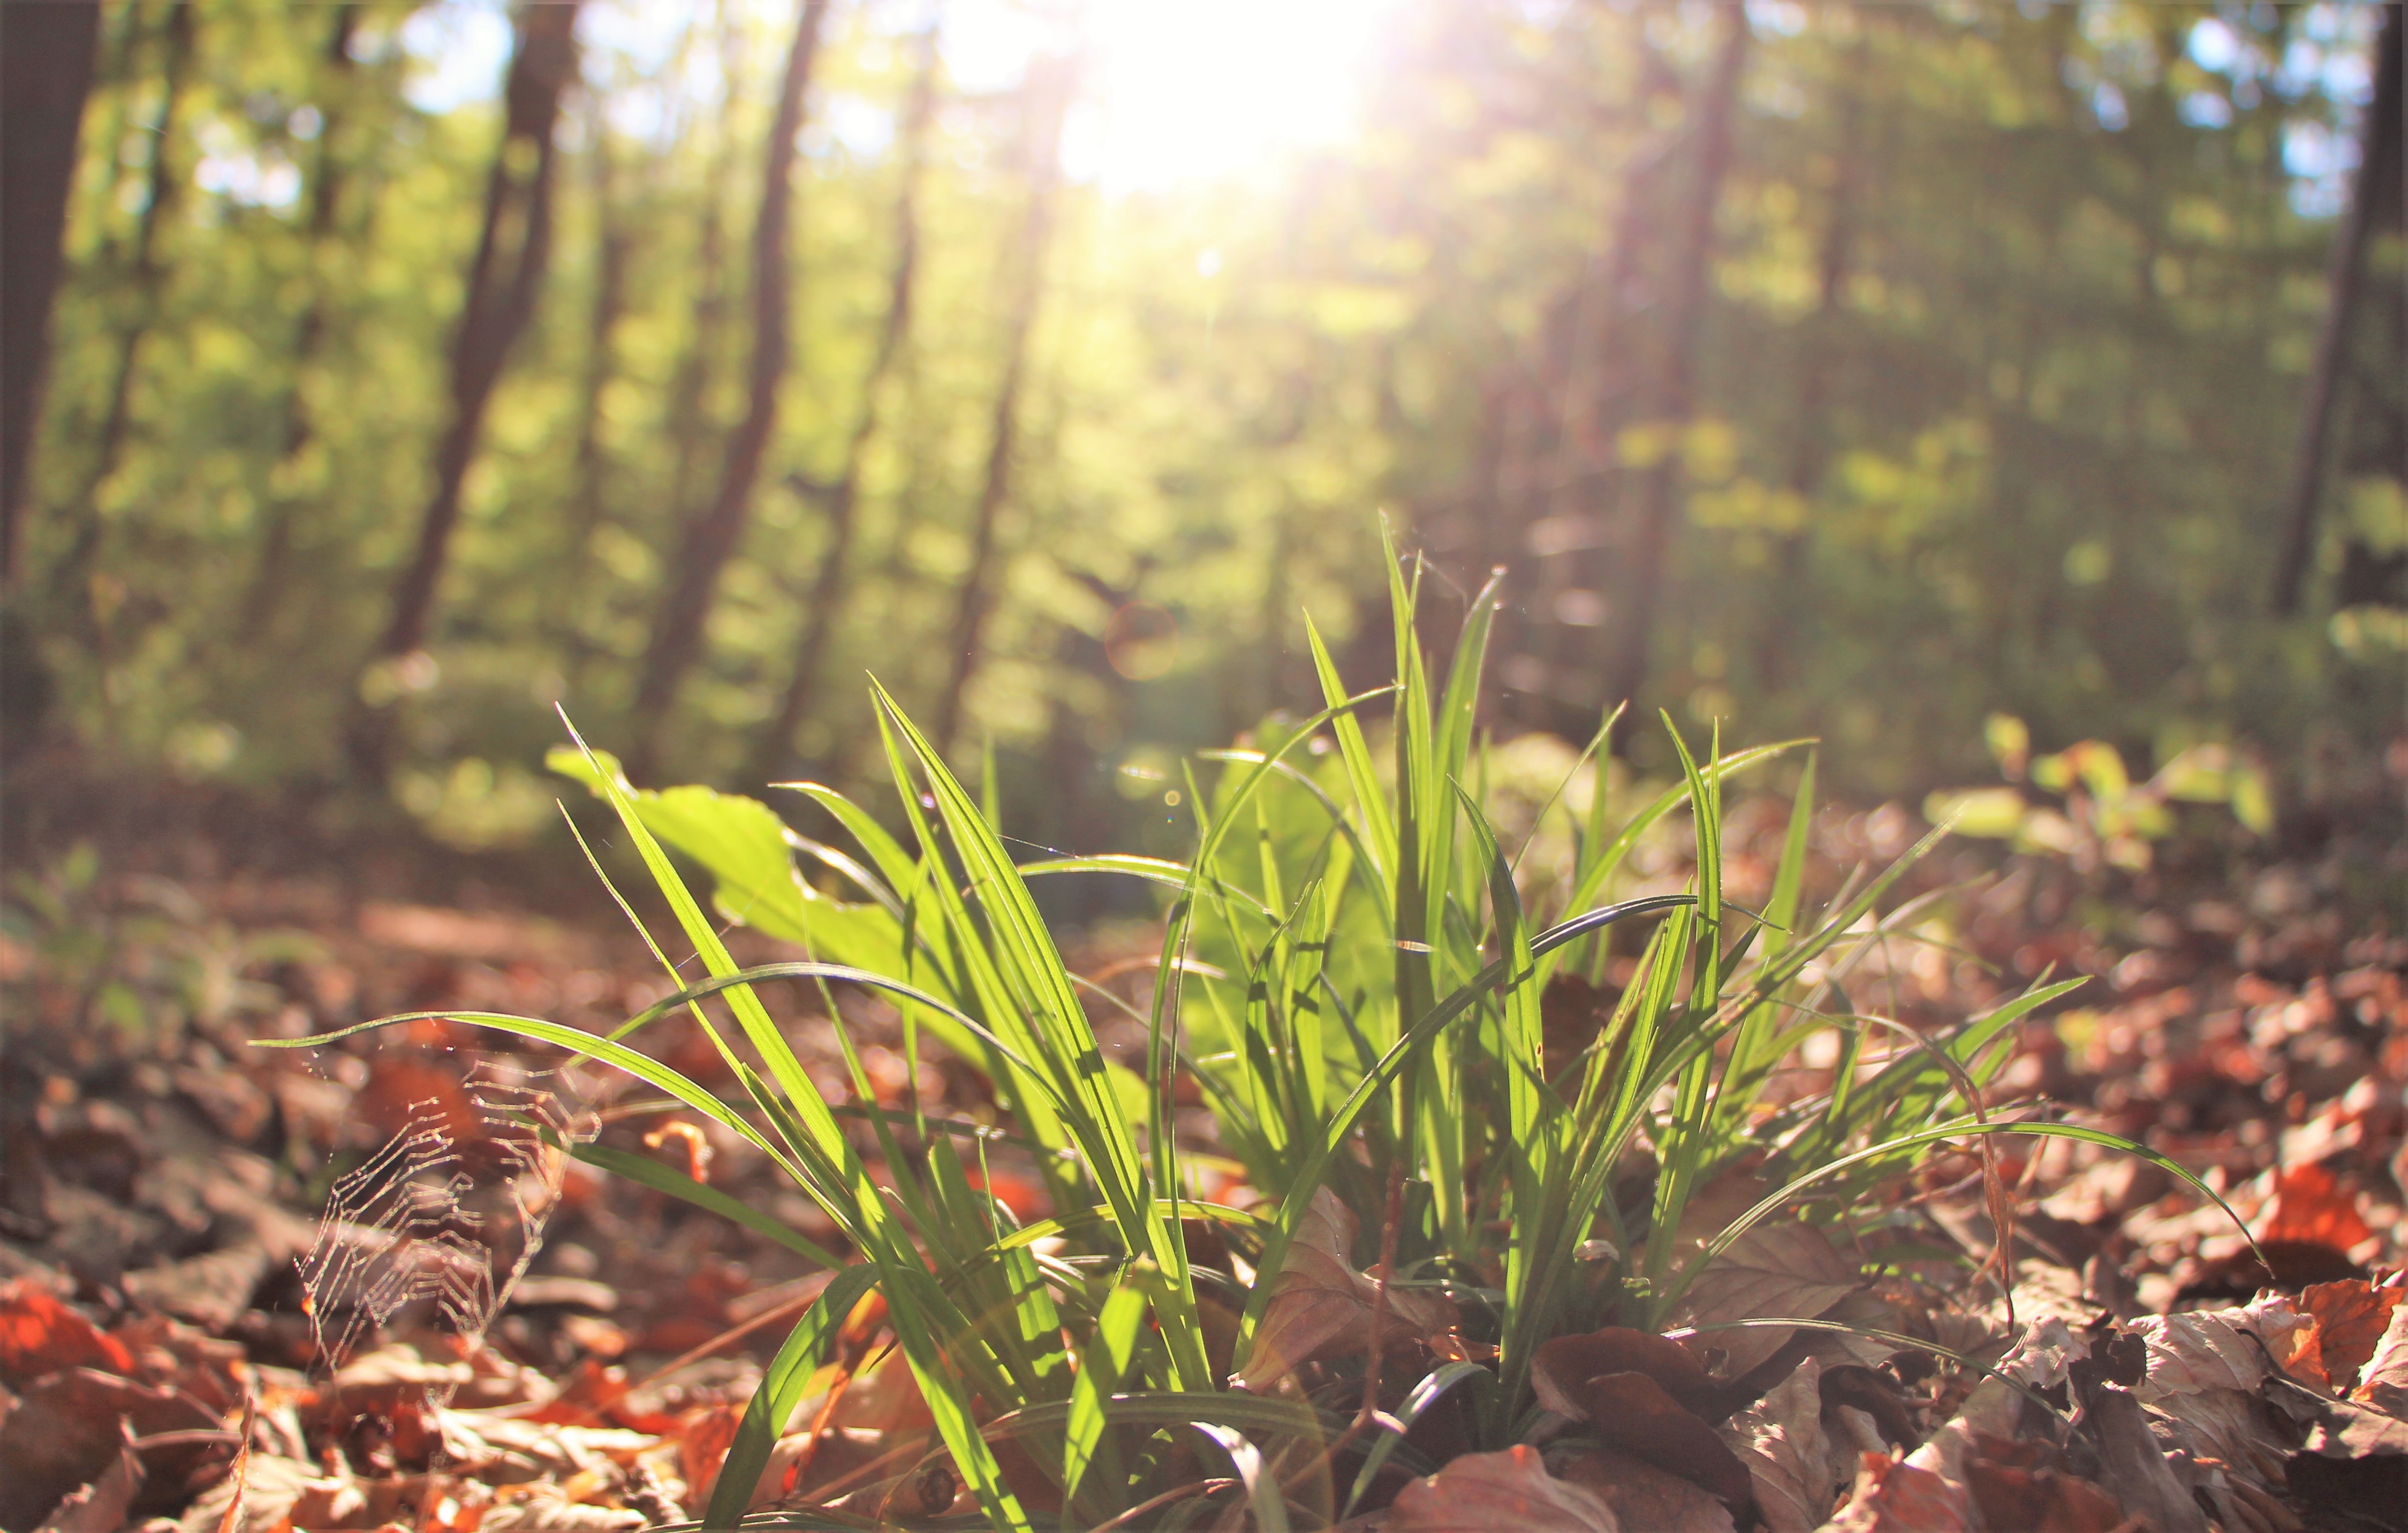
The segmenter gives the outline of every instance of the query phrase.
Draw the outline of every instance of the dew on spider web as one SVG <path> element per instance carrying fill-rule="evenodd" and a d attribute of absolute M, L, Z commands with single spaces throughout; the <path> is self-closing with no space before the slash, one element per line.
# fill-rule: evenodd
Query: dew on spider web
<path fill-rule="evenodd" d="M 592 1085 L 570 1067 L 535 1068 L 501 1059 L 480 1058 L 452 1091 L 411 1102 L 400 1131 L 370 1157 L 335 1181 L 313 1246 L 299 1264 L 305 1304 L 323 1367 L 338 1369 L 380 1334 L 447 1338 L 462 1356 L 473 1356 L 510 1293 L 541 1249 L 544 1228 L 559 1202 L 570 1148 L 594 1137 L 598 1120 Z"/>

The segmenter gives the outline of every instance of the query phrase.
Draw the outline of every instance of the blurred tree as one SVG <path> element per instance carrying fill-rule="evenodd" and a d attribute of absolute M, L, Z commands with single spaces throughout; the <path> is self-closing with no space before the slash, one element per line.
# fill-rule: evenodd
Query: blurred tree
<path fill-rule="evenodd" d="M 580 0 L 553 4 L 524 4 L 518 12 L 515 47 L 504 87 L 505 124 L 488 179 L 482 227 L 468 275 L 452 351 L 452 417 L 436 452 L 434 491 L 421 523 L 415 550 L 394 588 L 389 620 L 348 720 L 347 745 L 355 770 L 369 781 L 381 781 L 391 763 L 393 709 L 404 689 L 375 674 L 423 650 L 460 512 L 462 490 L 494 390 L 516 340 L 533 317 L 550 252 L 555 129 L 562 93 L 578 68 L 575 32 Z"/>
<path fill-rule="evenodd" d="M 958 739 L 968 685 L 977 668 L 993 597 L 1000 515 L 1011 494 L 1029 339 L 1042 291 L 1046 248 L 1053 231 L 1054 205 L 1061 177 L 1061 134 L 1075 79 L 1075 60 L 1042 56 L 1032 61 L 1023 94 L 1022 124 L 1016 163 L 1028 186 L 1010 257 L 1010 294 L 1005 301 L 1001 378 L 995 392 L 982 484 L 973 511 L 970 560 L 955 596 L 948 653 L 949 669 L 935 709 L 932 736 L 940 750 L 950 751 Z"/>
<path fill-rule="evenodd" d="M 92 79 L 98 36 L 99 7 L 79 5 L 0 7 L 0 86 L 7 126 L 0 165 L 0 265 L 8 275 L 0 288 L 0 592 L 13 584 L 21 565 L 19 527 L 21 503 L 30 484 L 28 466 L 48 356 L 51 296 L 58 280 L 68 193 L 74 178 L 80 123 Z"/>
<path fill-rule="evenodd" d="M 2332 242 L 2325 316 L 2303 395 L 2289 481 L 2283 509 L 2284 535 L 2272 589 L 2272 606 L 2278 616 L 2296 613 L 2315 547 L 2318 506 L 2326 470 L 2335 396 L 2357 315 L 2368 249 L 2379 202 L 2399 187 L 2403 123 L 2401 84 L 2403 46 L 2402 6 L 2383 5 L 2383 24 L 2374 43 L 2374 87 L 2361 123 L 2357 168 L 2340 228 Z"/>
<path fill-rule="evenodd" d="M 754 751 L 752 778 L 771 781 L 784 771 L 797 726 L 805 717 L 852 579 L 850 558 L 854 539 L 862 477 L 882 420 L 881 408 L 909 332 L 912 294 L 919 265 L 919 194 L 937 104 L 938 25 L 933 17 L 916 39 L 917 62 L 903 115 L 900 138 L 901 177 L 894 208 L 894 246 L 883 320 L 870 365 L 861 382 L 858 412 L 837 480 L 821 492 L 828 535 L 810 593 L 802 604 L 801 623 L 791 671 L 779 703 Z"/>
<path fill-rule="evenodd" d="M 710 504 L 688 522 L 668 572 L 636 695 L 629 766 L 639 777 L 650 775 L 681 684 L 698 652 L 722 571 L 738 548 L 751 513 L 752 492 L 777 423 L 779 394 L 790 357 L 789 236 L 793 171 L 810 76 L 828 7 L 827 0 L 802 0 L 764 155 L 763 186 L 752 242 L 752 348 L 746 414 L 729 439 L 718 490 Z"/>

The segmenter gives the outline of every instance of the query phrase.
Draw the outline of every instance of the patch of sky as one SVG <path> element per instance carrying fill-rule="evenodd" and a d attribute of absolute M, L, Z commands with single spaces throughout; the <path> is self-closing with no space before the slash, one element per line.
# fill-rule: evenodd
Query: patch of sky
<path fill-rule="evenodd" d="M 403 94 L 410 106 L 431 115 L 440 115 L 462 106 L 496 97 L 512 47 L 511 26 L 501 0 L 441 0 L 412 13 L 398 30 L 398 43 L 410 62 Z"/>

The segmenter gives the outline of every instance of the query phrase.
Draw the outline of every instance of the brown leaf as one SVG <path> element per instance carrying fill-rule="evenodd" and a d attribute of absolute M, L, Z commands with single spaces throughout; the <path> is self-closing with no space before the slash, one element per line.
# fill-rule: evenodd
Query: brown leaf
<path fill-rule="evenodd" d="M 1539 1403 L 1546 1409 L 1575 1419 L 1584 1414 L 1577 1393 L 1588 1379 L 1613 1372 L 1645 1373 L 1685 1410 L 1701 1412 L 1716 1393 L 1715 1385 L 1685 1346 L 1662 1336 L 1627 1327 L 1611 1326 L 1588 1334 L 1559 1337 L 1541 1344 L 1533 1355 L 1530 1378 Z"/>
<path fill-rule="evenodd" d="M 1754 1487 L 1751 1473 L 1711 1426 L 1684 1408 L 1647 1374 L 1620 1371 L 1585 1380 L 1574 1397 L 1609 1447 L 1639 1458 L 1699 1485 L 1722 1500 L 1737 1520 L 1754 1517 Z"/>
<path fill-rule="evenodd" d="M 2295 1374 L 2345 1396 L 2357 1383 L 2361 1368 L 2372 1358 L 2407 1289 L 2376 1288 L 2360 1280 L 2309 1285 L 2300 1296 L 2296 1306 L 2312 1316 L 2315 1323 L 2286 1367 Z"/>
<path fill-rule="evenodd" d="M 100 1480 L 123 1443 L 121 1420 L 130 1420 L 136 1435 L 219 1427 L 217 1417 L 177 1390 L 146 1385 L 108 1373 L 78 1368 L 49 1374 L 28 1387 L 0 1433 L 0 1527 L 34 1526 L 77 1486 Z M 170 1447 L 147 1454 L 144 1469 L 164 1484 L 173 1483 L 198 1459 L 200 1448 Z"/>
<path fill-rule="evenodd" d="M 1971 1533 L 1965 1512 L 1939 1473 L 1927 1469 L 1869 1452 L 1862 1455 L 1856 1491 L 1828 1526 L 1832 1533 Z"/>
<path fill-rule="evenodd" d="M 2323 1165 L 2308 1163 L 2279 1173 L 2273 1196 L 2253 1232 L 2261 1244 L 2274 1242 L 2323 1245 L 2345 1255 L 2372 1234 L 2357 1211 L 2355 1198 Z"/>
<path fill-rule="evenodd" d="M 1792 1220 L 1770 1220 L 1748 1230 L 1698 1275 L 1682 1297 L 1670 1318 L 1673 1325 L 1702 1326 L 1737 1320 L 1786 1317 L 1817 1318 L 1859 1286 L 1859 1275 L 1815 1227 Z M 1738 1377 L 1773 1354 L 1796 1333 L 1787 1327 L 1752 1327 L 1701 1332 L 1701 1343 L 1721 1349 L 1727 1356 L 1719 1372 L 1725 1378 Z"/>
<path fill-rule="evenodd" d="M 1502 1452 L 1458 1456 L 1433 1476 L 1410 1483 L 1396 1497 L 1386 1525 L 1386 1533 L 1621 1533 L 1622 1526 L 1612 1509 L 1592 1491 L 1548 1475 L 1539 1453 L 1525 1444 Z"/>
<path fill-rule="evenodd" d="M 2188 1490 L 2178 1478 L 2150 1429 L 2138 1398 L 2131 1393 L 2113 1385 L 2101 1388 L 2086 1411 L 2100 1445 L 2101 1479 L 2128 1514 L 2143 1518 L 2157 1533 L 2207 1533 L 2207 1520 Z"/>
<path fill-rule="evenodd" d="M 1971 1496 L 1985 1527 L 2025 1533 L 2113 1533 L 2125 1519 L 2117 1504 L 2102 1491 L 2068 1472 L 2055 1445 L 2037 1440 L 2010 1440 L 1978 1433 L 1964 1469 Z"/>
<path fill-rule="evenodd" d="M 1378 1282 L 1352 1267 L 1349 1256 L 1357 1227 L 1354 1214 L 1326 1187 L 1317 1191 L 1289 1246 L 1239 1381 L 1251 1391 L 1268 1388 L 1306 1362 L 1361 1350 L 1368 1342 Z M 1426 1291 L 1391 1286 L 1386 1297 L 1388 1335 L 1401 1340 L 1420 1340 L 1452 1329 L 1457 1320 L 1452 1301 Z"/>
<path fill-rule="evenodd" d="M 2386 1328 L 2360 1371 L 2359 1382 L 2349 1397 L 2355 1401 L 2369 1404 L 2395 1417 L 2408 1421 L 2408 1303 L 2394 1307 Z"/>
<path fill-rule="evenodd" d="M 145 1472 L 137 1455 L 128 1447 L 121 1447 L 118 1456 L 96 1481 L 70 1493 L 59 1504 L 36 1533 L 114 1533 L 126 1524 L 133 1498 L 144 1483 Z"/>
<path fill-rule="evenodd" d="M 1731 1513 L 1723 1502 L 1696 1484 L 1629 1455 L 1607 1450 L 1584 1454 L 1563 1466 L 1564 1480 L 1591 1490 L 1608 1505 L 1624 1527 L 1640 1533 L 1735 1533 Z"/>
<path fill-rule="evenodd" d="M 231 1475 L 204 1492 L 178 1524 L 179 1533 L 266 1533 L 294 1525 L 314 1528 L 343 1526 L 366 1508 L 366 1497 L 346 1470 L 331 1474 L 308 1463 L 282 1456 L 253 1454 L 239 1480 Z"/>
<path fill-rule="evenodd" d="M 133 1359 L 126 1348 L 31 1278 L 23 1278 L 0 1286 L 0 1383 L 18 1390 L 40 1377 L 66 1368 L 90 1367 L 125 1375 L 133 1370 Z"/>
<path fill-rule="evenodd" d="M 1810 1533 L 1828 1518 L 1844 1474 L 1833 1469 L 1831 1446 L 1821 1423 L 1820 1363 L 1811 1357 L 1788 1379 L 1731 1418 L 1720 1434 L 1751 1473 L 1759 1514 L 1770 1533 Z"/>

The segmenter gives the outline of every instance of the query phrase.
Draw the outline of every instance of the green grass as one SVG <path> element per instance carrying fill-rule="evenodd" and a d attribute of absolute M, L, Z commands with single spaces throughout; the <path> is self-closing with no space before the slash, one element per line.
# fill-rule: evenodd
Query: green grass
<path fill-rule="evenodd" d="M 1352 694 L 1316 632 L 1311 642 L 1326 705 L 1309 720 L 1190 768 L 1196 849 L 1185 862 L 1095 856 L 1015 865 L 996 824 L 992 779 L 973 796 L 884 690 L 874 691 L 901 833 L 830 788 L 795 783 L 853 838 L 849 852 L 797 837 L 760 802 L 694 787 L 639 791 L 581 740 L 553 762 L 606 799 L 709 975 L 602 1038 L 532 1018 L 442 1013 L 622 1068 L 758 1148 L 841 1232 L 841 1255 L 650 1159 L 582 1145 L 584 1158 L 726 1215 L 841 1274 L 790 1334 L 753 1400 L 703 1523 L 728 1527 L 855 1298 L 874 1288 L 937 1424 L 930 1454 L 949 1457 L 992 1527 L 1092 1526 L 1210 1473 L 1238 1480 L 1263 1527 L 1315 1525 L 1280 1497 L 1281 1481 L 1340 1441 L 1340 1512 L 1383 1465 L 1432 1469 L 1371 1414 L 1361 1367 L 1339 1359 L 1310 1393 L 1236 1392 L 1213 1363 L 1207 1311 L 1234 1316 L 1241 1364 L 1274 1287 L 1192 1266 L 1182 1220 L 1216 1219 L 1252 1273 L 1275 1274 L 1318 1189 L 1350 1208 L 1394 1288 L 1446 1292 L 1496 1354 L 1383 1381 L 1376 1401 L 1407 1422 L 1450 1393 L 1469 1402 L 1472 1446 L 1505 1447 L 1532 1424 L 1531 1357 L 1543 1341 L 1610 1323 L 1662 1329 L 1707 1262 L 1767 1218 L 1849 1219 L 1862 1194 L 1938 1145 L 2016 1132 L 2131 1145 L 2086 1128 L 1989 1117 L 1981 1096 L 2014 1046 L 2012 1024 L 2071 987 L 2044 983 L 1948 1035 L 1920 1040 L 1860 1081 L 1863 1042 L 1886 1025 L 1856 1014 L 1838 977 L 1917 914 L 1890 905 L 1897 881 L 1938 837 L 1811 910 L 1804 877 L 1814 769 L 1803 741 L 1696 756 L 1675 730 L 1682 780 L 1617 817 L 1602 781 L 1584 816 L 1550 800 L 1573 846 L 1559 877 L 1519 866 L 1488 818 L 1490 747 L 1475 722 L 1495 586 L 1474 599 L 1440 677 L 1418 638 L 1418 566 L 1391 559 L 1398 676 Z M 1010 1137 L 1033 1150 L 1055 1214 L 1025 1229 L 918 1111 L 884 1112 L 841 1027 L 858 1110 L 839 1113 L 812 1084 L 758 987 L 777 979 L 877 991 L 924 1033 L 985 1072 Z M 1152 879 L 1167 899 L 1142 1074 L 1107 1059 L 1087 1015 L 1090 988 L 1068 967 L 1028 888 L 1031 879 L 1101 873 Z M 1767 908 L 1745 911 L 1724 898 L 1721 807 L 1730 781 L 1789 755 L 1802 767 Z M 1549 1074 L 1541 1002 L 1559 972 L 1600 973 L 1610 927 L 1640 930 L 1638 968 L 1609 1021 L 1577 1059 Z M 1264 1200 L 1254 1212 L 1203 1202 L 1172 1128 L 1172 1082 L 1185 1076 L 1207 1094 L 1219 1142 Z M 1611 902 L 1626 859 L 1651 829 L 1685 809 L 1697 875 L 1682 894 Z M 640 1051 L 649 1024 L 681 1010 L 701 1025 L 742 1091 L 726 1100 Z M 811 958 L 740 970 L 669 856 L 672 847 L 710 876 L 716 912 L 803 946 Z M 1828 1095 L 1767 1106 L 1769 1073 L 1816 1031 L 1840 1035 L 1842 1066 Z M 1745 1160 L 1773 1192 L 1701 1240 L 1683 1225 L 1697 1193 Z M 1654 1155 L 1652 1191 L 1617 1183 L 1641 1147 Z M 854 1526 L 833 1514 L 788 1514 L 782 1526 Z M 1383 754 L 1363 720 L 1389 715 Z M 865 1139 L 888 1173 L 872 1181 Z"/>

